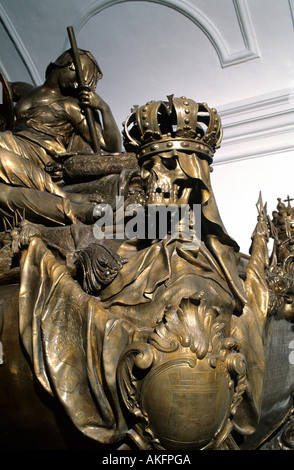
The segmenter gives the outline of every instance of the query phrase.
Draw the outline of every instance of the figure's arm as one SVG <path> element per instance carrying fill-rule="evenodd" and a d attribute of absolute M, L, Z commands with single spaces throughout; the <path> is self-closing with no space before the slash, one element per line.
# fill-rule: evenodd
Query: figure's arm
<path fill-rule="evenodd" d="M 84 106 L 90 106 L 94 110 L 95 124 L 96 129 L 101 148 L 106 151 L 113 153 L 121 151 L 121 136 L 109 106 L 95 92 L 89 91 L 82 91 L 80 96 L 81 104 Z M 68 109 L 73 124 L 77 130 L 87 142 L 91 143 L 91 138 L 85 115 L 82 112 L 81 107 L 77 104 L 75 105 L 71 105 L 71 110 Z M 102 120 L 102 125 L 101 125 L 98 112 L 100 113 Z"/>
<path fill-rule="evenodd" d="M 96 93 L 92 91 L 83 90 L 80 94 L 80 98 L 82 106 L 88 106 L 95 110 L 99 111 L 101 115 L 102 119 L 102 136 L 101 147 L 105 150 L 112 152 L 121 152 L 121 136 L 114 118 L 110 108 L 108 104 L 102 100 L 102 98 Z"/>

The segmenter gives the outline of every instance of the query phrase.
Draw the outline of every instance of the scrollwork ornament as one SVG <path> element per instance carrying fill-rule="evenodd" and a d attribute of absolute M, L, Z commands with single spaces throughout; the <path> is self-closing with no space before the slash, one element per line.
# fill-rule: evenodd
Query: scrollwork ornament
<path fill-rule="evenodd" d="M 203 296 L 199 295 L 194 298 L 183 298 L 178 308 L 170 305 L 166 310 L 164 318 L 149 336 L 146 342 L 137 342 L 127 348 L 121 358 L 118 370 L 118 379 L 122 397 L 130 413 L 136 417 L 136 431 L 132 429 L 132 438 L 135 443 L 139 440 L 133 436 L 138 434 L 145 443 L 145 448 L 173 450 L 178 449 L 193 449 L 222 448 L 232 429 L 232 419 L 242 399 L 246 386 L 246 364 L 235 340 L 224 336 L 224 327 L 219 310 L 213 307 L 208 307 Z"/>

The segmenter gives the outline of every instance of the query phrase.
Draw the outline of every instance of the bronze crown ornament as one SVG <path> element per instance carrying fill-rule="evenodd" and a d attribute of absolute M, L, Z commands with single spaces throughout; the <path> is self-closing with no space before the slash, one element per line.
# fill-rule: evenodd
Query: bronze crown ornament
<path fill-rule="evenodd" d="M 205 103 L 198 103 L 191 99 L 184 97 L 175 97 L 169 94 L 168 101 L 150 101 L 141 106 L 135 106 L 123 125 L 124 144 L 126 151 L 133 152 L 137 154 L 139 161 L 143 159 L 148 158 L 154 154 L 174 150 L 189 152 L 196 152 L 201 158 L 205 158 L 211 165 L 214 153 L 220 146 L 223 133 L 221 119 L 215 108 L 211 108 Z"/>

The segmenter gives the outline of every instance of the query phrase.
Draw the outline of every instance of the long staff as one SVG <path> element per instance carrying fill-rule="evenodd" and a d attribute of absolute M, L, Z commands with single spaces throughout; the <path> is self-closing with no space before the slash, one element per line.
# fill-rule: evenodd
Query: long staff
<path fill-rule="evenodd" d="M 78 84 L 81 90 L 87 88 L 85 82 L 76 41 L 74 31 L 72 26 L 68 26 L 67 29 L 72 51 L 74 64 L 75 66 Z M 95 153 L 98 153 L 100 150 L 100 144 L 98 139 L 97 132 L 95 126 L 95 122 L 92 109 L 85 105 L 84 109 L 89 130 L 91 139 L 91 145 Z"/>

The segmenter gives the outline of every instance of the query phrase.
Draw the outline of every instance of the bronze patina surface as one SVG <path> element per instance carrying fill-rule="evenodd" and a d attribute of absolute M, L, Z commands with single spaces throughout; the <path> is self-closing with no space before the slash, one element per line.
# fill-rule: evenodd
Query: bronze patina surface
<path fill-rule="evenodd" d="M 124 152 L 121 151 L 121 137 L 109 108 L 94 90 L 102 72 L 92 54 L 77 49 L 73 37 L 72 48 L 48 66 L 46 82 L 38 89 L 11 84 L 11 96 L 17 97 L 14 126 L 0 134 L 1 223 L 0 280 L 1 305 L 0 320 L 2 353 L 0 369 L 0 405 L 2 420 L 0 439 L 2 448 L 153 450 L 163 451 L 281 449 L 293 449 L 293 397 L 294 301 L 294 213 L 290 197 L 279 203 L 271 218 L 260 194 L 257 204 L 257 220 L 252 235 L 250 256 L 241 254 L 238 244 L 226 231 L 218 209 L 210 179 L 211 164 L 222 139 L 222 123 L 216 109 L 190 98 L 171 96 L 133 108 L 123 126 Z M 172 215 L 162 232 L 157 223 L 164 214 L 181 214 L 174 228 Z M 148 225 L 153 209 L 162 208 L 154 225 Z M 93 127 L 100 147 L 93 143 Z M 269 254 L 268 243 L 273 238 L 273 249 Z"/>

